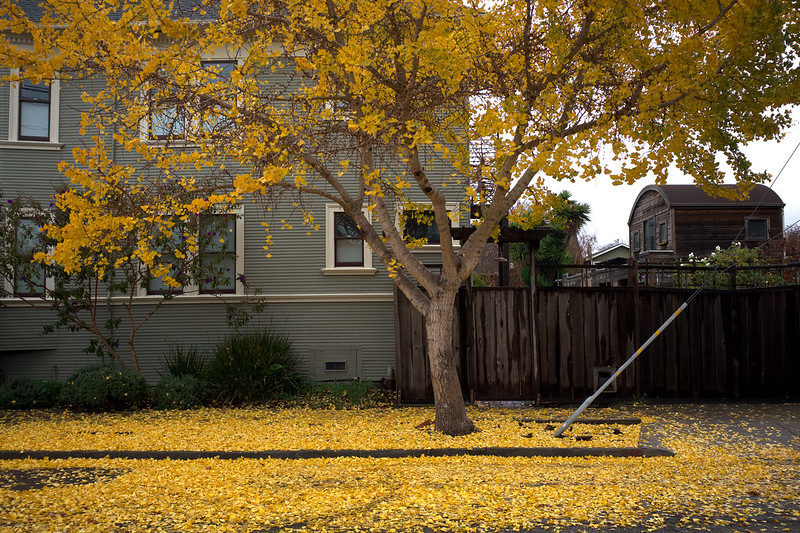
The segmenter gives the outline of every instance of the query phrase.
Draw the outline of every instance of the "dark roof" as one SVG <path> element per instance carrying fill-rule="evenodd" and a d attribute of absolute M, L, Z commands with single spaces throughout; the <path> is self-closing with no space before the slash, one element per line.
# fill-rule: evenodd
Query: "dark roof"
<path fill-rule="evenodd" d="M 200 19 L 205 17 L 201 16 L 199 11 L 203 6 L 203 0 L 175 0 L 173 6 L 173 11 L 176 16 L 181 17 L 187 17 L 191 19 Z M 47 3 L 42 0 L 16 0 L 16 4 L 21 8 L 29 19 L 36 22 L 40 21 L 45 13 L 45 9 L 42 4 Z M 118 19 L 121 14 L 120 10 L 110 12 L 109 17 L 113 20 Z M 210 14 L 214 9 L 210 7 L 206 9 Z M 124 1 L 119 5 L 124 8 Z"/>
<path fill-rule="evenodd" d="M 628 223 L 630 224 L 635 209 L 643 195 L 651 191 L 655 191 L 662 196 L 668 208 L 699 209 L 719 209 L 742 208 L 754 209 L 758 207 L 782 208 L 786 205 L 773 190 L 766 186 L 759 184 L 755 185 L 746 199 L 740 200 L 734 200 L 724 197 L 710 195 L 697 185 L 689 184 L 685 185 L 649 185 L 641 190 L 632 207 Z M 731 190 L 736 189 L 737 185 L 722 185 L 718 187 Z"/>

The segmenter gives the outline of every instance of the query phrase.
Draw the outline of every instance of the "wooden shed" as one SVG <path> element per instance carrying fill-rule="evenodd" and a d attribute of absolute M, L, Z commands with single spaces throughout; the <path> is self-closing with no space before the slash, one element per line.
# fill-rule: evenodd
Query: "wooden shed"
<path fill-rule="evenodd" d="M 744 200 L 734 200 L 720 196 L 711 196 L 696 185 L 650 185 L 642 190 L 633 205 L 628 223 L 632 257 L 637 260 L 652 262 L 670 262 L 687 259 L 692 252 L 695 257 L 706 257 L 715 251 L 716 247 L 727 248 L 734 242 L 739 242 L 744 246 L 765 246 L 769 253 L 782 260 L 780 239 L 775 239 L 783 232 L 783 208 L 785 204 L 774 191 L 764 185 L 756 185 Z M 722 188 L 735 188 L 735 185 L 723 185 Z"/>

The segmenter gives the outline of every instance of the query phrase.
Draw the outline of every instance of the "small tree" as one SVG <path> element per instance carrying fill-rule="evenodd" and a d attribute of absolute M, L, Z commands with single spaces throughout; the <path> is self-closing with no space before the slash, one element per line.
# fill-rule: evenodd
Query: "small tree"
<path fill-rule="evenodd" d="M 111 199 L 129 195 L 154 180 L 171 178 L 195 199 L 171 202 L 171 211 L 196 213 L 217 204 L 237 203 L 250 196 L 281 198 L 283 206 L 297 205 L 307 226 L 317 225 L 303 198 L 316 197 L 338 204 L 355 223 L 379 260 L 388 268 L 396 285 L 424 316 L 438 430 L 455 435 L 475 430 L 466 414 L 452 346 L 453 307 L 457 291 L 477 265 L 482 250 L 504 217 L 519 221 L 516 204 L 546 208 L 541 175 L 587 180 L 606 172 L 616 183 L 633 182 L 651 171 L 662 182 L 673 164 L 710 189 L 724 179 L 716 158 L 724 153 L 743 189 L 765 177 L 752 174 L 739 146 L 753 139 L 776 137 L 791 121 L 783 106 L 798 102 L 798 14 L 789 0 L 577 2 L 561 0 L 513 0 L 488 3 L 442 0 L 299 0 L 203 1 L 187 12 L 162 0 L 108 2 L 97 0 L 44 0 L 39 20 L 29 20 L 18 3 L 4 2 L 0 8 L 0 61 L 36 81 L 103 79 L 103 89 L 86 88 L 84 126 L 89 146 L 64 167 L 76 190 L 97 193 L 96 203 L 82 204 L 80 191 L 60 196 L 57 203 L 87 216 Z M 406 211 L 439 230 L 442 271 L 429 270 L 413 252 L 425 239 L 406 239 L 394 213 Z M 59 241 L 47 260 L 73 269 L 83 262 L 84 236 L 66 229 L 53 235 Z M 85 227 L 95 230 L 107 221 L 109 236 L 128 231 L 162 211 L 143 197 L 139 212 L 128 218 L 87 217 Z M 455 212 L 473 201 L 482 203 L 482 218 L 461 247 L 453 245 L 450 228 Z M 140 161 L 134 170 L 109 161 L 108 139 Z M 235 62 L 230 70 L 204 63 L 203 58 L 221 54 Z M 33 46 L 19 49 L 8 33 L 30 35 Z M 485 147 L 476 166 L 470 166 L 469 145 Z M 137 239 L 138 257 L 150 266 L 147 244 Z M 602 153 L 614 153 L 614 171 L 608 167 Z M 160 143 L 142 136 L 142 123 Z"/>

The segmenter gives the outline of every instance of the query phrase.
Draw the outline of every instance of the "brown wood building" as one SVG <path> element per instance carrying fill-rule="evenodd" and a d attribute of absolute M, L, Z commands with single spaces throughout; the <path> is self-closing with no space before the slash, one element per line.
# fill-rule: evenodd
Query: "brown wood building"
<path fill-rule="evenodd" d="M 783 230 L 783 208 L 785 204 L 775 192 L 763 185 L 756 185 L 745 200 L 737 200 L 709 195 L 696 185 L 650 185 L 642 190 L 634 203 L 628 222 L 632 257 L 638 261 L 659 262 L 670 262 L 687 259 L 692 252 L 698 258 L 706 257 L 715 251 L 716 247 L 727 248 L 734 242 L 739 242 L 744 246 L 760 246 L 765 245 L 770 254 L 779 260 L 783 258 L 779 236 Z M 724 185 L 726 189 L 734 185 Z"/>

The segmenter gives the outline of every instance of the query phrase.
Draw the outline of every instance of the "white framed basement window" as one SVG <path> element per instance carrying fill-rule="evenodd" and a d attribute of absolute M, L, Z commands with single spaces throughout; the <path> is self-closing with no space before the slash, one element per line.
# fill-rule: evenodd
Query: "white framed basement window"
<path fill-rule="evenodd" d="M 57 78 L 48 82 L 35 83 L 30 80 L 23 80 L 11 83 L 9 93 L 9 105 L 8 142 L 2 144 L 4 148 L 36 149 L 43 150 L 59 150 L 62 145 L 58 142 L 60 98 L 60 82 Z M 20 74 L 18 70 L 13 70 L 12 75 Z"/>
<path fill-rule="evenodd" d="M 377 271 L 372 265 L 372 251 L 362 238 L 356 223 L 338 204 L 326 204 L 325 221 L 325 235 L 326 263 L 321 272 L 325 275 L 374 275 Z M 371 222 L 371 214 L 365 207 L 362 211 Z"/>

